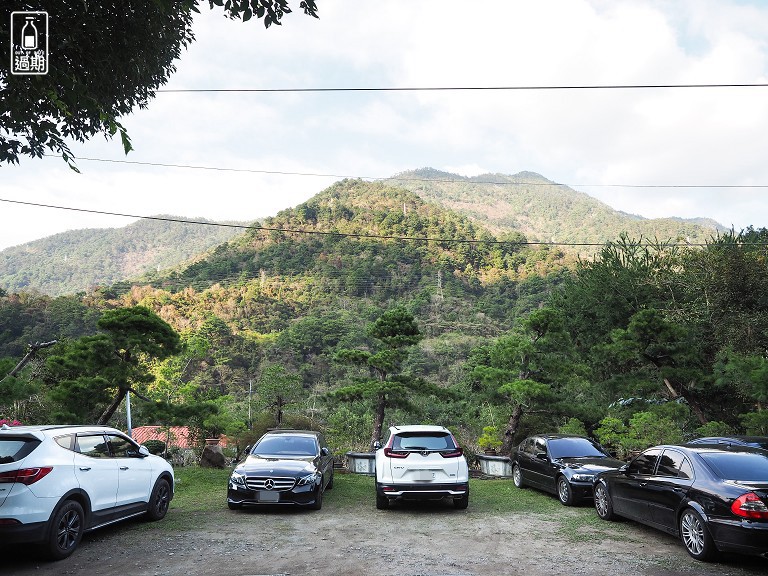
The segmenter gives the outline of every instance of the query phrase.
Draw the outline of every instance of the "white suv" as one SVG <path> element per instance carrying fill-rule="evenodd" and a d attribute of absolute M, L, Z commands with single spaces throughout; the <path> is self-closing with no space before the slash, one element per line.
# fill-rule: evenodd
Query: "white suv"
<path fill-rule="evenodd" d="M 41 544 L 44 553 L 49 559 L 58 560 L 69 556 L 79 544 L 83 533 L 120 520 L 141 515 L 153 521 L 164 517 L 173 496 L 174 478 L 172 466 L 162 458 L 154 455 L 118 430 L 102 426 L 11 426 L 3 425 L 0 429 L 0 543 L 34 542 Z"/>
<path fill-rule="evenodd" d="M 441 426 L 421 425 L 393 426 L 389 430 L 389 437 L 384 447 L 377 449 L 375 457 L 376 508 L 386 510 L 392 500 L 437 500 L 445 498 L 452 499 L 455 508 L 466 509 L 469 501 L 468 466 L 462 450 L 449 430 Z"/>

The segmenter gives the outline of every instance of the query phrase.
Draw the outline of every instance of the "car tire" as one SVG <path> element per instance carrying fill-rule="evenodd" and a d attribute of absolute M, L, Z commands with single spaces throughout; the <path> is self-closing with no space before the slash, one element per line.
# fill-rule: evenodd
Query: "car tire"
<path fill-rule="evenodd" d="M 171 497 L 171 488 L 168 480 L 164 478 L 160 478 L 156 482 L 151 494 L 147 511 L 145 517 L 151 521 L 158 521 L 165 517 L 169 508 Z"/>
<path fill-rule="evenodd" d="M 380 510 L 387 510 L 389 507 L 389 500 L 386 496 L 380 495 L 377 491 L 376 496 L 376 508 Z"/>
<path fill-rule="evenodd" d="M 561 503 L 566 506 L 572 506 L 574 503 L 573 489 L 567 479 L 561 475 L 556 480 L 557 495 Z"/>
<path fill-rule="evenodd" d="M 324 493 L 322 485 L 318 487 L 314 502 L 311 506 L 311 509 L 316 510 L 322 510 L 323 497 Z"/>
<path fill-rule="evenodd" d="M 524 488 L 525 484 L 522 477 L 522 472 L 518 464 L 513 464 L 512 475 L 514 485 L 518 488 Z"/>
<path fill-rule="evenodd" d="M 601 482 L 596 485 L 594 491 L 594 502 L 597 515 L 603 520 L 607 521 L 612 520 L 616 517 L 613 510 L 612 501 L 606 485 Z"/>
<path fill-rule="evenodd" d="M 463 496 L 453 499 L 453 504 L 455 509 L 465 509 L 468 507 L 469 499 L 469 492 L 468 490 Z"/>
<path fill-rule="evenodd" d="M 688 508 L 683 511 L 679 523 L 680 536 L 684 546 L 691 557 L 701 561 L 708 561 L 713 559 L 716 554 L 716 547 L 707 527 L 706 523 L 701 516 L 694 509 Z"/>
<path fill-rule="evenodd" d="M 81 505 L 77 501 L 67 500 L 53 514 L 47 539 L 43 545 L 43 553 L 49 560 L 61 560 L 71 555 L 81 541 L 85 526 L 85 514 Z"/>

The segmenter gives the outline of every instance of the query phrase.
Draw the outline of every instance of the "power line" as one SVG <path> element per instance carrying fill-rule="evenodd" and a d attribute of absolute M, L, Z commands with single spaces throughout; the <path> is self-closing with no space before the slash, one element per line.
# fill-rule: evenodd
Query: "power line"
<path fill-rule="evenodd" d="M 340 87 L 288 88 L 214 88 L 192 89 L 158 89 L 156 93 L 312 93 L 335 92 L 413 92 L 488 91 L 516 91 L 603 90 L 672 89 L 701 89 L 724 88 L 761 88 L 768 87 L 768 83 L 691 83 L 689 84 L 617 84 L 595 85 L 539 85 L 517 86 L 450 86 L 428 87 Z"/>
<path fill-rule="evenodd" d="M 143 166 L 199 170 L 276 175 L 330 178 L 355 179 L 374 181 L 392 181 L 458 183 L 485 185 L 512 186 L 552 186 L 576 188 L 583 187 L 658 189 L 694 189 L 698 188 L 717 189 L 768 189 L 768 184 L 610 184 L 569 184 L 550 181 L 544 182 L 488 181 L 469 178 L 459 179 L 400 177 L 396 175 L 384 177 L 376 176 L 344 175 L 323 173 L 279 171 L 254 169 L 155 162 L 137 161 L 84 157 L 72 158 L 77 161 L 85 161 Z M 60 156 L 53 154 L 43 154 L 47 157 L 60 158 Z"/>
<path fill-rule="evenodd" d="M 330 231 L 310 230 L 225 223 L 158 216 L 148 216 L 96 210 L 14 200 L 0 198 L 0 202 L 29 206 L 97 214 L 130 218 L 199 225 L 217 226 L 233 228 L 261 230 L 271 232 L 275 232 L 362 239 L 426 242 L 457 244 L 469 244 L 547 246 L 599 247 L 604 246 L 606 242 L 555 242 L 533 241 L 513 241 L 482 239 L 473 239 L 387 235 L 353 233 Z M 706 243 L 689 243 L 659 243 L 665 247 L 706 246 Z"/>

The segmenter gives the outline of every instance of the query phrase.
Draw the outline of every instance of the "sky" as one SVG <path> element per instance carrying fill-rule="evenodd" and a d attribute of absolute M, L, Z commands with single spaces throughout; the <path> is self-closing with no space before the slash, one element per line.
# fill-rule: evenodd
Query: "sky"
<path fill-rule="evenodd" d="M 71 229 L 126 226 L 140 216 L 165 215 L 225 221 L 251 221 L 297 205 L 342 178 L 385 178 L 406 170 L 429 167 L 465 176 L 531 171 L 595 197 L 615 209 L 647 217 L 708 217 L 734 230 L 768 227 L 768 87 L 561 89 L 523 89 L 527 87 L 711 84 L 759 84 L 768 82 L 768 2 L 760 0 L 485 0 L 479 3 L 454 0 L 317 0 L 320 20 L 305 16 L 293 0 L 294 12 L 285 17 L 282 25 L 265 29 L 261 21 L 231 21 L 203 1 L 193 26 L 196 39 L 176 63 L 177 70 L 163 89 L 445 88 L 449 87 L 518 88 L 513 90 L 265 92 L 161 92 L 146 107 L 122 119 L 135 149 L 126 157 L 119 141 L 97 136 L 85 144 L 71 143 L 81 175 L 70 170 L 61 158 L 22 159 L 20 165 L 0 167 L 0 250 Z M 51 42 L 55 41 L 55 22 L 51 21 Z"/>

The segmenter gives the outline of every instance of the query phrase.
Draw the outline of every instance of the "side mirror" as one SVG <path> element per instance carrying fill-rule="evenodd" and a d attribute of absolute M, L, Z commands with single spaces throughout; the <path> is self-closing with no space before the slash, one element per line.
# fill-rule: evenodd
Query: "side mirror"
<path fill-rule="evenodd" d="M 330 454 L 330 450 L 326 447 L 322 447 L 320 451 L 321 455 L 323 456 L 327 456 Z"/>
<path fill-rule="evenodd" d="M 142 458 L 150 455 L 150 452 L 148 448 L 144 445 L 140 445 L 139 447 L 137 456 Z"/>
<path fill-rule="evenodd" d="M 617 470 L 621 473 L 624 474 L 626 474 L 625 475 L 629 473 L 629 466 L 630 465 L 626 464 L 622 466 Z"/>
<path fill-rule="evenodd" d="M 373 445 L 374 450 L 378 450 L 382 448 L 381 442 L 377 440 L 377 441 L 374 442 Z"/>

